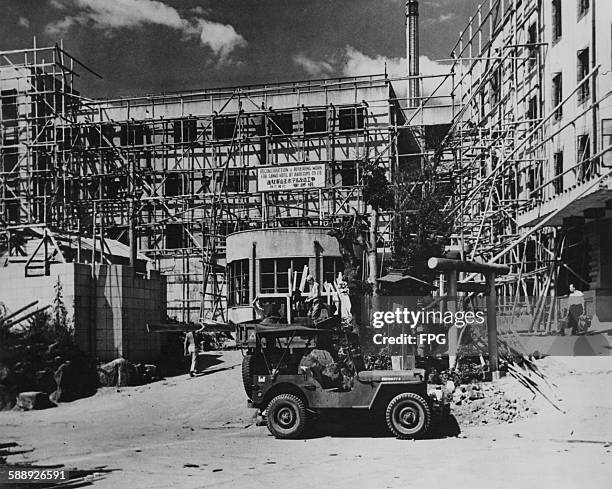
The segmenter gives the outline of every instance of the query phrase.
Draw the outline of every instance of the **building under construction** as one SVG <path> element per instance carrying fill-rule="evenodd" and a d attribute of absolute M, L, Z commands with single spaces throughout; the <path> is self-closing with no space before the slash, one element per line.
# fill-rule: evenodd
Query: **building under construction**
<path fill-rule="evenodd" d="M 612 161 L 611 40 L 612 3 L 600 0 L 492 0 L 481 5 L 471 18 L 452 51 L 453 94 L 456 107 L 452 128 L 443 146 L 455 154 L 456 194 L 448 209 L 454 220 L 454 241 L 468 258 L 508 264 L 512 271 L 499 291 L 506 297 L 506 309 L 515 317 L 519 308 L 527 308 L 533 326 L 550 330 L 560 314 L 570 282 L 585 293 L 587 312 L 602 321 L 612 321 L 612 272 L 610 256 L 612 195 L 609 176 Z"/>
<path fill-rule="evenodd" d="M 373 164 L 382 168 L 391 181 L 404 167 L 418 163 L 426 150 L 423 130 L 408 126 L 406 117 L 388 76 L 382 75 L 206 90 L 111 100 L 91 100 L 75 90 L 73 81 L 79 71 L 96 75 L 58 45 L 2 53 L 0 72 L 2 123 L 0 217 L 5 263 L 24 263 L 25 275 L 48 275 L 51 264 L 61 262 L 130 264 L 141 272 L 153 267 L 167 278 L 167 315 L 182 321 L 226 320 L 226 297 L 231 306 L 250 304 L 254 297 L 271 290 L 254 291 L 249 278 L 259 274 L 259 262 L 226 264 L 225 237 L 231 233 L 248 230 L 287 228 L 329 228 L 350 216 L 368 214 L 362 191 L 364 168 Z M 378 248 L 381 253 L 390 250 L 392 230 L 390 214 L 380 215 Z M 338 258 L 310 264 L 320 278 L 341 271 L 339 252 L 327 251 Z M 287 274 L 284 262 L 271 265 L 280 274 Z M 289 293 L 283 287 L 271 288 L 273 293 Z"/>
<path fill-rule="evenodd" d="M 474 13 L 451 52 L 448 74 L 440 77 L 439 89 L 427 94 L 421 86 L 432 78 L 418 70 L 418 1 L 406 2 L 408 75 L 394 80 L 382 75 L 204 90 L 109 100 L 92 100 L 75 90 L 74 76 L 92 71 L 58 45 L 4 52 L 0 56 L 1 135 L 0 234 L 7 261 L 25 263 L 26 274 L 44 274 L 54 261 L 130 264 L 140 271 L 154 267 L 167 277 L 167 315 L 183 321 L 227 320 L 227 306 L 245 306 L 261 294 L 287 294 L 286 285 L 272 276 L 301 268 L 304 258 L 320 279 L 341 270 L 338 250 L 298 257 L 284 252 L 282 264 L 250 253 L 244 243 L 234 262 L 226 260 L 226 236 L 235 232 L 271 229 L 327 229 L 354 214 L 369 215 L 363 196 L 363 176 L 366 165 L 380 165 L 393 183 L 415 166 L 437 168 L 439 181 L 455 185 L 446 210 L 453 225 L 452 247 L 470 259 L 503 263 L 512 268 L 501 284 L 502 306 L 512 313 L 526 307 L 533 323 L 550 328 L 557 318 L 559 301 L 571 281 L 585 291 L 590 312 L 607 322 L 612 311 L 604 298 L 612 288 L 608 243 L 612 228 L 607 212 L 612 209 L 608 167 L 612 163 L 611 42 L 612 5 L 601 0 L 489 0 Z M 378 256 L 392 252 L 393 216 L 382 213 L 379 226 Z M 400 99 L 394 84 L 408 84 L 407 99 Z M 414 182 L 416 192 L 425 182 Z"/>

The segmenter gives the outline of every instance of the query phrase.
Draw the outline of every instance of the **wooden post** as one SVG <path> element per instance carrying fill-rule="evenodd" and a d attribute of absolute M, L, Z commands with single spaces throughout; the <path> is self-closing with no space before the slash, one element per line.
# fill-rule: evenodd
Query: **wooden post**
<path fill-rule="evenodd" d="M 49 237 L 48 232 L 48 230 L 45 226 L 43 237 L 44 257 L 43 261 L 44 271 L 44 275 L 46 276 L 50 276 L 50 260 L 48 246 Z"/>
<path fill-rule="evenodd" d="M 136 229 L 136 210 L 135 193 L 136 189 L 135 180 L 135 162 L 133 158 L 130 158 L 129 163 L 129 180 L 128 189 L 129 193 L 128 200 L 128 230 L 129 252 L 130 267 L 132 267 L 132 272 L 135 276 L 137 263 L 137 249 L 138 247 Z"/>
<path fill-rule="evenodd" d="M 453 316 L 457 311 L 457 270 L 448 270 L 445 274 L 447 285 L 447 293 L 446 310 L 453 313 Z M 458 333 L 457 328 L 453 323 L 448 330 L 448 343 L 449 365 L 449 370 L 453 370 L 455 368 L 456 364 L 458 345 Z"/>
<path fill-rule="evenodd" d="M 497 302 L 497 297 L 495 285 L 495 273 L 491 273 L 486 276 L 487 283 L 489 287 L 486 301 L 487 305 L 487 324 L 488 340 L 489 362 L 490 370 L 492 373 L 492 380 L 500 380 L 499 370 L 497 332 L 496 308 Z"/>
<path fill-rule="evenodd" d="M 483 263 L 433 257 L 428 260 L 428 267 L 433 270 L 444 271 L 447 282 L 447 310 L 454 313 L 457 311 L 457 275 L 459 271 L 477 274 L 480 273 L 486 276 L 487 296 L 487 318 L 489 362 L 493 380 L 499 379 L 499 370 L 497 336 L 497 326 L 496 315 L 497 297 L 495 287 L 495 276 L 509 273 L 509 267 L 493 263 Z M 456 361 L 457 343 L 457 330 L 454 325 L 449 328 L 448 336 L 449 368 L 453 369 Z M 480 289 L 479 284 L 473 284 L 475 290 Z"/>

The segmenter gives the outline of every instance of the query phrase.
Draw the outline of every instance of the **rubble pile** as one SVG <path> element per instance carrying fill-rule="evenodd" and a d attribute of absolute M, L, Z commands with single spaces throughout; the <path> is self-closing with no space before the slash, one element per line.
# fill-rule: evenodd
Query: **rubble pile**
<path fill-rule="evenodd" d="M 478 425 L 492 423 L 510 423 L 537 414 L 532 402 L 517 393 L 513 393 L 511 389 L 505 389 L 503 385 L 495 385 L 483 383 L 459 385 L 452 394 L 451 411 L 461 425 Z"/>

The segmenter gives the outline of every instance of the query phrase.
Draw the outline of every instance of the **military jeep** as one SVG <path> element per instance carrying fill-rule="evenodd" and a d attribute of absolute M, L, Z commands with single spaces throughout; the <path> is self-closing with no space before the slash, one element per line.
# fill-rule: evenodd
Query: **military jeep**
<path fill-rule="evenodd" d="M 265 419 L 269 430 L 275 437 L 280 439 L 301 437 L 314 414 L 337 409 L 356 409 L 366 411 L 374 416 L 383 417 L 390 432 L 400 439 L 422 438 L 430 429 L 432 406 L 427 395 L 427 386 L 422 374 L 415 371 L 366 370 L 360 349 L 357 335 L 348 332 L 300 325 L 255 325 L 251 327 L 247 342 L 247 355 L 243 358 L 242 371 L 243 381 L 249 407 L 257 408 Z"/>

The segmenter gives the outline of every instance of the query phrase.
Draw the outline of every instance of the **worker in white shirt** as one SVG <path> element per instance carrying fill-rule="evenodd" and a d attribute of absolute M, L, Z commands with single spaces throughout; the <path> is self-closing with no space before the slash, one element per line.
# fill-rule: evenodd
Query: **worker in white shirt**
<path fill-rule="evenodd" d="M 568 316 L 568 325 L 571 329 L 571 334 L 574 335 L 578 333 L 579 320 L 584 312 L 584 294 L 576 288 L 573 283 L 568 286 L 570 292 L 568 298 L 569 311 Z"/>
<path fill-rule="evenodd" d="M 195 331 L 188 331 L 185 337 L 184 344 L 184 356 L 191 356 L 191 362 L 189 372 L 190 377 L 194 377 L 197 372 L 198 349 L 197 338 L 199 335 Z"/>
<path fill-rule="evenodd" d="M 309 311 L 308 316 L 314 319 L 320 318 L 321 310 L 321 306 L 320 287 L 312 275 L 309 275 L 306 280 L 306 281 L 309 286 L 309 291 L 305 301 L 307 306 L 309 307 Z"/>

